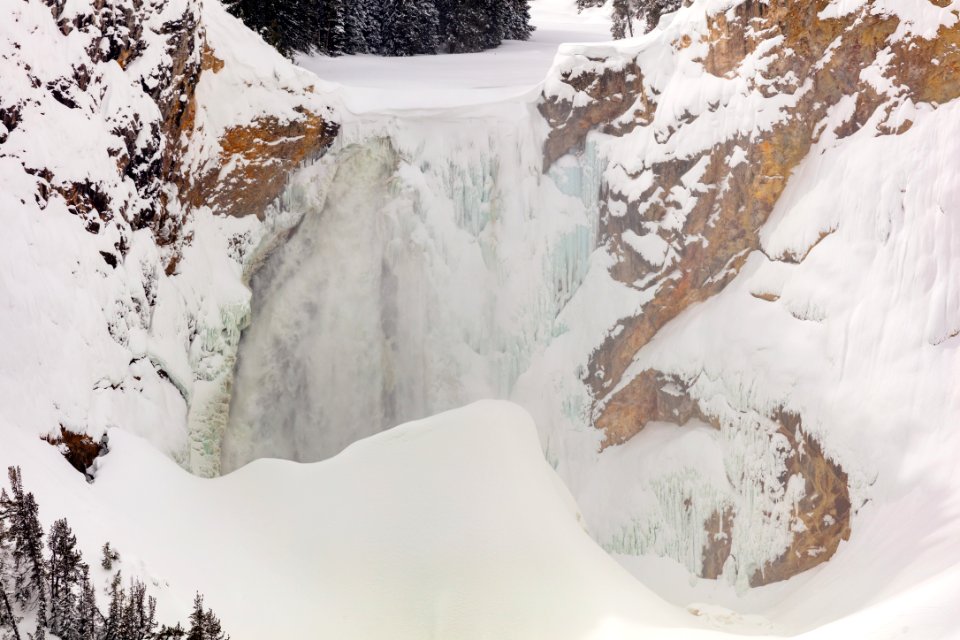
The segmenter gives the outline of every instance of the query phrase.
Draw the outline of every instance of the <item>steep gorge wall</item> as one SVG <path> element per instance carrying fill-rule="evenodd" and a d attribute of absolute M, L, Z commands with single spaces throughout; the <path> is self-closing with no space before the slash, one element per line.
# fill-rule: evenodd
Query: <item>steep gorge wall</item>
<path fill-rule="evenodd" d="M 337 126 L 326 100 L 314 91 L 310 75 L 297 70 L 225 13 L 220 4 L 188 0 L 145 2 L 20 0 L 12 3 L 0 37 L 4 71 L 0 86 L 0 160 L 4 167 L 3 191 L 16 215 L 17 229 L 8 239 L 5 297 L 20 315 L 11 316 L 12 340 L 35 345 L 29 326 L 62 321 L 64 297 L 53 289 L 31 293 L 18 287 L 47 278 L 56 283 L 72 282 L 95 307 L 72 310 L 78 319 L 62 337 L 73 357 L 52 364 L 37 346 L 36 364 L 73 380 L 69 387 L 53 384 L 36 393 L 37 413 L 10 411 L 13 422 L 41 421 L 36 430 L 57 434 L 61 428 L 96 435 L 108 426 L 123 426 L 147 435 L 194 470 L 202 471 L 205 448 L 220 438 L 218 434 L 179 434 L 177 414 L 205 394 L 202 387 L 230 372 L 248 301 L 240 273 L 279 229 L 264 222 L 294 169 L 319 157 L 337 134 Z M 19 274 L 16 254 L 29 252 L 33 236 L 32 250 L 52 256 L 36 272 Z M 183 398 L 180 404 L 168 396 L 168 380 Z M 134 407 L 158 402 L 165 409 L 137 411 Z M 76 219 L 77 233 L 70 232 L 64 215 Z M 89 367 L 73 362 L 88 352 Z M 213 286 L 209 291 L 195 285 L 204 278 Z"/>
<path fill-rule="evenodd" d="M 592 397 L 592 424 L 604 433 L 603 447 L 627 442 L 651 421 L 685 423 L 693 417 L 722 430 L 730 427 L 726 418 L 701 406 L 702 398 L 690 395 L 696 373 L 647 369 L 633 363 L 660 330 L 686 310 L 720 293 L 740 272 L 752 253 L 759 252 L 771 261 L 798 265 L 835 228 L 826 228 L 793 249 L 768 255 L 760 234 L 799 164 L 819 145 L 837 145 L 866 127 L 872 136 L 899 136 L 911 129 L 910 112 L 925 104 L 934 109 L 960 96 L 960 27 L 954 2 L 919 3 L 911 11 L 879 0 L 841 9 L 838 3 L 747 0 L 733 4 L 699 3 L 682 11 L 674 23 L 634 48 L 572 50 L 558 62 L 539 107 L 551 128 L 543 151 L 547 168 L 565 154 L 579 150 L 591 136 L 605 151 L 609 162 L 601 189 L 600 246 L 612 256 L 611 278 L 645 295 L 639 309 L 618 321 L 591 354 L 583 379 Z M 794 513 L 783 526 L 794 533 L 783 553 L 759 566 L 734 568 L 756 586 L 784 579 L 828 560 L 850 533 L 852 512 L 847 475 L 833 455 L 803 429 L 803 416 L 775 405 L 740 406 L 762 423 L 771 423 L 769 447 L 784 450 L 780 475 L 759 482 L 784 487 L 798 479 L 802 489 L 791 498 Z M 730 554 L 730 536 L 752 536 L 748 526 L 736 527 L 737 519 L 751 517 L 729 506 L 711 514 L 703 527 L 723 534 L 705 546 L 700 576 L 716 578 Z M 758 290 L 754 297 L 776 303 L 778 293 Z"/>

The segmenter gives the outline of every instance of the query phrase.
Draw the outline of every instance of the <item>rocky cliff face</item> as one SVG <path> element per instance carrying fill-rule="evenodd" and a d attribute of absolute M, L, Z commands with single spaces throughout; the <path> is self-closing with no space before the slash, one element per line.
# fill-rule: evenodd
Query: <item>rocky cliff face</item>
<path fill-rule="evenodd" d="M 331 110 L 313 90 L 311 77 L 291 66 L 224 12 L 218 3 L 183 0 L 152 2 L 27 0 L 12 3 L 0 37 L 4 73 L 0 86 L 0 159 L 4 166 L 3 190 L 15 203 L 21 237 L 11 239 L 8 257 L 20 250 L 12 245 L 36 235 L 54 243 L 53 233 L 77 239 L 72 245 L 49 250 L 72 262 L 78 289 L 99 300 L 104 328 L 127 363 L 88 381 L 74 379 L 72 385 L 84 390 L 73 404 L 53 397 L 47 404 L 57 407 L 38 428 L 57 434 L 61 425 L 78 432 L 96 432 L 118 422 L 135 424 L 146 419 L 128 415 L 107 419 L 95 409 L 105 388 L 135 405 L 148 396 L 166 397 L 164 380 L 172 380 L 184 403 L 192 407 L 202 384 L 230 369 L 248 296 L 242 288 L 219 286 L 233 292 L 219 297 L 192 285 L 194 268 L 208 272 L 195 277 L 216 280 L 218 268 L 239 286 L 238 273 L 272 232 L 262 221 L 282 191 L 292 170 L 320 156 L 338 132 Z M 210 434 L 191 434 L 189 447 L 181 436 L 160 436 L 167 448 L 192 467 L 190 450 L 218 439 Z M 34 294 L 32 305 L 10 287 L 4 296 L 23 313 L 44 313 L 43 292 Z M 91 236 L 52 231 L 63 212 Z M 112 351 L 89 333 L 80 342 L 94 352 Z M 26 332 L 38 317 L 12 318 L 16 332 Z M 46 275 L 59 283 L 70 278 L 63 264 Z M 100 296 L 89 291 L 103 277 L 112 282 Z M 7 275 L 25 284 L 44 274 Z M 49 389 L 36 398 L 40 406 L 45 396 L 62 394 L 63 389 Z M 194 246 L 208 242 L 224 245 L 213 252 Z M 194 267 L 185 258 L 192 253 L 206 265 Z"/>
<path fill-rule="evenodd" d="M 702 18 L 663 32 L 632 50 L 570 52 L 547 87 L 539 109 L 551 126 L 544 150 L 545 166 L 582 147 L 588 135 L 602 134 L 611 152 L 601 191 L 600 244 L 614 258 L 609 272 L 615 280 L 645 295 L 637 312 L 621 318 L 592 353 L 583 380 L 593 397 L 593 425 L 604 432 L 604 447 L 624 443 L 654 420 L 682 424 L 694 417 L 722 430 L 730 426 L 691 392 L 696 373 L 642 368 L 638 356 L 666 325 L 694 305 L 717 295 L 738 275 L 753 252 L 763 253 L 768 261 L 799 265 L 834 228 L 823 228 L 801 246 L 777 252 L 765 247 L 760 235 L 800 163 L 818 146 L 837 145 L 865 128 L 874 137 L 900 136 L 911 128 L 910 110 L 936 108 L 960 96 L 960 25 L 951 2 L 922 2 L 909 12 L 879 0 L 840 7 L 838 2 L 747 1 L 705 8 Z M 784 467 L 774 484 L 800 483 L 788 529 L 795 532 L 781 556 L 749 571 L 752 586 L 785 579 L 829 559 L 850 532 L 851 501 L 846 474 L 837 459 L 803 428 L 804 415 L 769 404 L 740 408 L 775 427 L 769 430 L 769 446 L 782 452 Z M 742 513 L 730 509 L 714 513 L 703 526 L 721 533 L 725 544 L 708 544 L 699 574 L 715 578 L 731 553 L 728 535 L 751 535 L 733 524 Z M 761 288 L 751 293 L 759 300 L 775 304 L 779 293 Z"/>
<path fill-rule="evenodd" d="M 60 0 L 38 0 L 20 7 L 21 14 L 35 14 L 39 6 L 46 5 L 60 35 L 45 34 L 77 54 L 68 67 L 46 75 L 32 67 L 28 52 L 10 57 L 30 86 L 21 92 L 5 91 L 2 108 L 6 140 L 13 130 L 48 126 L 55 114 L 43 109 L 53 102 L 89 118 L 104 112 L 113 144 L 106 150 L 116 165 L 116 174 L 82 181 L 59 176 L 47 166 L 38 166 L 24 149 L 4 148 L 5 156 L 23 156 L 24 170 L 37 177 L 42 199 L 52 192 L 59 193 L 79 216 L 88 219 L 88 231 L 97 232 L 95 218 L 105 223 L 113 216 L 121 216 L 133 229 L 150 228 L 160 244 L 176 244 L 191 209 L 209 204 L 216 213 L 260 215 L 279 194 L 284 182 L 269 174 L 286 174 L 301 161 L 319 155 L 337 131 L 330 118 L 307 107 L 304 95 L 289 100 L 297 114 L 279 117 L 269 113 L 233 123 L 218 132 L 217 145 L 203 150 L 211 156 L 197 175 L 184 162 L 197 129 L 197 87 L 203 76 L 221 73 L 225 64 L 208 44 L 200 1 L 149 3 L 137 6 L 122 2 L 66 3 Z M 128 95 L 116 96 L 121 80 L 126 80 Z M 257 191 L 247 183 L 257 174 Z M 122 201 L 117 201 L 117 190 L 125 190 Z"/>

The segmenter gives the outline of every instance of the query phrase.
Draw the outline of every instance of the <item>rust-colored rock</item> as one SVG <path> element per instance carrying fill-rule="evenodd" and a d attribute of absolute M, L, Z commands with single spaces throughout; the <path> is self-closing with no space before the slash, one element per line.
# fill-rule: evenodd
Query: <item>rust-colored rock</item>
<path fill-rule="evenodd" d="M 842 540 L 849 540 L 851 508 L 847 474 L 834 462 L 825 455 L 820 444 L 803 430 L 800 416 L 781 410 L 771 417 L 780 427 L 778 434 L 788 441 L 791 453 L 785 461 L 786 469 L 779 481 L 784 485 L 790 477 L 801 477 L 804 482 L 804 494 L 794 508 L 796 526 L 792 527 L 794 534 L 790 545 L 779 558 L 759 569 L 750 578 L 750 586 L 755 587 L 783 580 L 821 564 L 833 556 Z"/>
<path fill-rule="evenodd" d="M 61 425 L 59 436 L 48 436 L 44 438 L 48 443 L 57 447 L 68 462 L 78 471 L 84 474 L 100 454 L 102 447 L 87 434 L 79 434 L 69 430 Z"/>
<path fill-rule="evenodd" d="M 767 416 L 778 428 L 774 435 L 787 443 L 783 474 L 771 480 L 784 487 L 791 478 L 800 477 L 803 482 L 803 493 L 794 505 L 790 529 L 794 534 L 790 545 L 775 561 L 768 563 L 749 576 L 750 586 L 759 586 L 786 579 L 828 560 L 836 551 L 841 541 L 850 538 L 851 505 L 847 475 L 839 465 L 828 457 L 817 440 L 804 431 L 800 415 L 779 409 Z M 606 431 L 604 446 L 622 443 L 640 431 L 651 421 L 664 421 L 682 425 L 695 418 L 720 430 L 727 428 L 718 417 L 704 410 L 689 391 L 688 384 L 680 377 L 653 370 L 645 370 L 621 393 L 616 395 L 597 420 L 596 426 Z M 734 536 L 739 535 L 734 526 L 736 514 L 730 507 L 715 513 L 703 524 L 708 535 L 703 551 L 701 577 L 715 579 L 720 576 L 730 554 Z"/>
<path fill-rule="evenodd" d="M 786 119 L 760 135 L 736 136 L 695 156 L 650 165 L 647 169 L 655 174 L 655 189 L 637 200 L 626 202 L 628 214 L 620 217 L 605 215 L 602 221 L 602 239 L 622 257 L 611 273 L 627 285 L 642 281 L 645 287 L 656 286 L 656 294 L 639 315 L 625 318 L 593 356 L 586 379 L 596 398 L 603 398 L 607 390 L 616 386 L 637 352 L 669 321 L 690 305 L 716 295 L 738 273 L 750 252 L 760 248 L 758 231 L 766 221 L 787 184 L 791 172 L 807 154 L 818 134 L 817 128 L 831 106 L 845 96 L 860 93 L 860 100 L 853 118 L 843 124 L 837 135 L 848 135 L 858 129 L 881 104 L 881 98 L 868 87 L 862 87 L 858 71 L 871 63 L 897 25 L 896 19 L 885 16 L 865 16 L 853 27 L 843 20 L 819 20 L 814 6 L 791 3 L 785 6 L 749 2 L 738 7 L 732 17 L 721 13 L 711 24 L 709 34 L 716 39 L 703 65 L 717 75 L 731 74 L 741 60 L 761 43 L 755 33 L 781 33 L 794 54 L 780 56 L 769 71 L 771 78 L 812 78 L 813 91 L 801 92 L 801 84 L 778 86 L 779 91 L 802 94 Z M 704 186 L 680 231 L 660 231 L 664 240 L 679 251 L 673 268 L 658 274 L 658 268 L 643 264 L 620 238 L 626 230 L 636 230 L 644 220 L 659 221 L 677 206 L 669 195 L 692 165 L 706 160 L 707 168 L 700 182 Z M 745 152 L 746 160 L 730 168 L 729 159 L 737 147 Z M 825 50 L 838 37 L 842 43 L 827 57 Z M 790 255 L 776 257 L 793 262 L 802 258 Z M 620 194 L 611 193 L 609 200 L 624 199 Z"/>
<path fill-rule="evenodd" d="M 217 213 L 235 216 L 255 215 L 261 218 L 270 204 L 278 197 L 287 183 L 287 177 L 299 164 L 319 157 L 335 138 L 339 126 L 302 107 L 295 109 L 299 116 L 286 122 L 272 116 L 261 117 L 247 124 L 228 129 L 220 138 L 220 153 L 216 165 L 199 174 L 180 168 L 171 178 L 180 186 L 180 197 L 186 207 L 210 206 Z M 219 73 L 225 65 L 205 43 L 201 53 L 200 69 L 205 73 Z M 196 105 L 192 95 L 180 124 L 181 133 L 187 141 L 194 132 Z"/>
<path fill-rule="evenodd" d="M 624 176 L 629 180 L 653 179 L 643 193 L 626 195 L 610 184 L 601 184 L 600 244 L 617 258 L 610 275 L 624 284 L 654 293 L 636 314 L 621 319 L 593 353 L 583 379 L 594 397 L 594 425 L 605 432 L 604 447 L 627 441 L 652 419 L 682 423 L 694 417 L 721 428 L 717 419 L 703 412 L 675 375 L 647 370 L 623 385 L 623 377 L 639 352 L 663 326 L 691 305 L 718 294 L 737 274 L 751 252 L 761 250 L 759 232 L 782 195 L 793 171 L 825 132 L 839 140 L 857 133 L 869 122 L 877 123 L 875 135 L 899 135 L 910 129 L 912 122 L 891 120 L 896 105 L 906 98 L 936 106 L 960 96 L 960 24 L 944 27 L 931 39 L 912 35 L 890 42 L 901 26 L 896 15 L 874 9 L 871 3 L 841 18 L 821 19 L 827 0 L 807 2 L 748 0 L 725 12 L 710 16 L 703 34 L 681 34 L 672 45 L 676 51 L 688 50 L 698 39 L 708 47 L 701 61 L 706 72 L 719 77 L 737 77 L 743 61 L 763 47 L 766 67 L 743 77 L 751 89 L 766 97 L 791 95 L 793 102 L 781 112 L 784 117 L 768 128 L 733 136 L 687 156 L 640 162 Z M 582 145 L 590 130 L 616 136 L 656 123 L 658 91 L 646 85 L 641 65 L 614 61 L 607 67 L 583 56 L 572 67 L 589 70 L 560 77 L 566 87 L 556 95 L 576 96 L 576 102 L 546 95 L 539 108 L 552 128 L 543 150 L 545 167 Z M 749 576 L 754 586 L 785 579 L 828 559 L 849 533 L 850 506 L 846 475 L 801 428 L 801 417 L 781 412 L 772 416 L 795 454 L 787 460 L 789 476 L 799 474 L 806 484 L 804 497 L 797 506 L 798 523 L 792 544 L 777 561 Z M 623 239 L 625 233 L 657 233 L 671 250 L 664 264 L 652 264 Z M 662 223 L 684 206 L 672 198 L 693 166 L 703 170 L 679 228 Z M 717 576 L 730 552 L 722 535 L 712 539 L 704 551 L 703 575 Z M 663 145 L 699 117 L 688 113 L 667 126 L 661 123 L 653 140 Z M 824 129 L 828 114 L 841 100 L 854 98 L 851 113 L 831 131 Z M 862 71 L 875 64 L 895 90 L 882 96 Z M 766 257 L 790 263 L 800 263 L 832 230 L 826 229 L 814 243 L 798 252 Z M 706 525 L 725 532 L 734 513 L 716 513 Z M 752 295 L 766 301 L 778 300 L 776 293 L 760 291 Z"/>
<path fill-rule="evenodd" d="M 220 166 L 200 176 L 193 176 L 183 195 L 184 201 L 191 206 L 209 205 L 217 212 L 233 216 L 253 215 L 262 216 L 270 203 L 278 197 L 286 185 L 289 174 L 301 163 L 319 157 L 337 135 L 337 126 L 306 110 L 300 109 L 301 119 L 283 122 L 272 116 L 263 117 L 248 125 L 229 129 L 221 139 Z M 224 173 L 220 167 L 230 167 L 229 172 Z"/>
<path fill-rule="evenodd" d="M 649 122 L 652 115 L 651 107 L 644 97 L 642 75 L 635 62 L 620 70 L 604 69 L 599 75 L 587 73 L 574 74 L 568 73 L 563 76 L 563 81 L 579 92 L 590 97 L 590 105 L 583 107 L 574 106 L 571 102 L 547 96 L 539 105 L 539 110 L 551 127 L 544 149 L 544 170 L 548 169 L 556 160 L 574 148 L 582 144 L 588 132 L 597 128 L 610 133 L 623 132 L 622 128 L 615 126 L 614 122 L 626 114 L 639 98 L 639 107 L 635 109 L 626 127 L 631 128 L 638 122 Z"/>
<path fill-rule="evenodd" d="M 733 537 L 734 510 L 730 507 L 726 507 L 720 511 L 715 511 L 704 525 L 708 537 L 703 550 L 703 559 L 700 576 L 707 579 L 718 579 L 721 575 L 725 565 L 731 553 Z"/>

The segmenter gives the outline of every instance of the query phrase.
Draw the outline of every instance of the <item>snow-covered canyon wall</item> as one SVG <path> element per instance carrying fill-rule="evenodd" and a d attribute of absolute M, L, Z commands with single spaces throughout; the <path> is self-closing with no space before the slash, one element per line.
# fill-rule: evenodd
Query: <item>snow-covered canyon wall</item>
<path fill-rule="evenodd" d="M 722 575 L 744 587 L 781 580 L 829 559 L 850 535 L 862 505 L 905 490 L 904 459 L 937 439 L 940 428 L 957 420 L 955 336 L 959 325 L 954 220 L 957 184 L 949 160 L 958 157 L 952 134 L 960 85 L 960 29 L 956 2 L 707 2 L 686 6 L 638 42 L 618 47 L 567 47 L 546 84 L 541 110 L 552 127 L 543 152 L 546 167 L 585 144 L 598 146 L 609 162 L 602 179 L 599 250 L 610 257 L 609 277 L 639 302 L 634 310 L 615 319 L 605 337 L 592 348 L 583 381 L 590 391 L 590 423 L 603 431 L 606 450 L 578 496 L 597 537 L 620 554 L 660 553 L 674 557 L 702 576 Z M 695 455 L 694 435 L 684 436 L 692 446 L 672 448 L 679 461 L 671 472 L 630 471 L 660 462 L 641 452 L 641 440 L 662 448 L 668 432 L 638 439 L 646 424 L 657 421 L 717 428 L 714 456 Z M 614 486 L 620 494 L 615 505 L 607 496 Z M 908 446 L 895 432 L 918 439 Z"/>
<path fill-rule="evenodd" d="M 0 402 L 3 420 L 40 434 L 59 435 L 60 428 L 97 438 L 109 427 L 121 427 L 146 437 L 187 466 L 200 472 L 220 438 L 215 425 L 186 416 L 207 403 L 221 401 L 250 299 L 242 273 L 284 222 L 268 206 L 284 188 L 290 170 L 320 154 L 337 130 L 324 100 L 312 90 L 313 76 L 290 65 L 214 3 L 185 0 L 140 3 L 29 1 L 6 5 L 0 33 L 3 72 L 0 78 L 0 193 L 7 229 L 0 240 L 4 257 L 0 293 L 4 304 Z"/>

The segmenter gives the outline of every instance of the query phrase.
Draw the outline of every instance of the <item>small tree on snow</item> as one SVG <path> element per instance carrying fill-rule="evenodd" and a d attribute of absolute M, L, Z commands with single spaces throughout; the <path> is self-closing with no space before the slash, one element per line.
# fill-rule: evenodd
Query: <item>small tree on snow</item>
<path fill-rule="evenodd" d="M 112 571 L 113 567 L 113 563 L 119 561 L 120 557 L 119 552 L 112 548 L 109 542 L 106 542 L 102 548 L 102 552 L 101 567 L 105 570 Z"/>
<path fill-rule="evenodd" d="M 193 611 L 190 616 L 190 627 L 185 640 L 230 640 L 222 631 L 220 621 L 212 610 L 203 608 L 203 596 L 197 592 L 195 598 Z"/>

